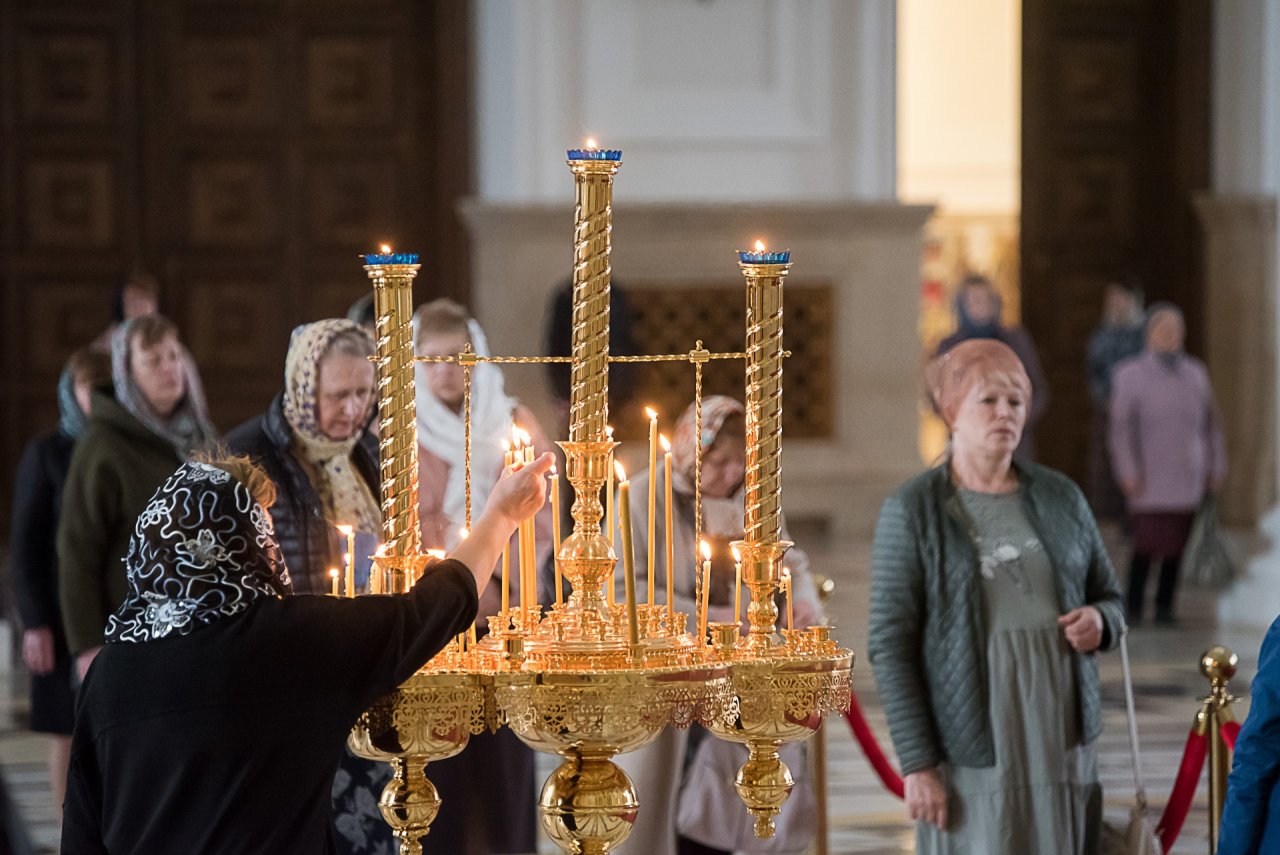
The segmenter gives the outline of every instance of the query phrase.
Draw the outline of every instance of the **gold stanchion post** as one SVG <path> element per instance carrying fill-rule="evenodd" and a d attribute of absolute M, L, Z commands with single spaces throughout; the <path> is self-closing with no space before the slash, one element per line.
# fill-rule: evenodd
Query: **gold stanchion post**
<path fill-rule="evenodd" d="M 1215 854 L 1224 809 L 1228 774 L 1231 762 L 1231 752 L 1223 740 L 1222 725 L 1234 720 L 1231 708 L 1234 698 L 1229 691 L 1228 682 L 1237 672 L 1238 656 L 1226 646 L 1215 646 L 1204 652 L 1200 660 L 1200 671 L 1210 682 L 1210 694 L 1203 699 L 1203 706 L 1197 717 L 1197 727 L 1209 737 L 1209 854 Z"/>

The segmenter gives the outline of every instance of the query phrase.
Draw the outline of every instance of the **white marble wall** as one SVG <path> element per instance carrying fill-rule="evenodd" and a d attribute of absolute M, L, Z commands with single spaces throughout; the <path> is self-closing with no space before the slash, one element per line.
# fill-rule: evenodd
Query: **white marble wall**
<path fill-rule="evenodd" d="M 497 201 L 565 200 L 564 151 L 592 135 L 604 146 L 625 150 L 630 199 L 674 201 L 893 199 L 896 186 L 894 155 L 895 3 L 889 0 L 478 0 L 476 36 L 479 197 Z"/>

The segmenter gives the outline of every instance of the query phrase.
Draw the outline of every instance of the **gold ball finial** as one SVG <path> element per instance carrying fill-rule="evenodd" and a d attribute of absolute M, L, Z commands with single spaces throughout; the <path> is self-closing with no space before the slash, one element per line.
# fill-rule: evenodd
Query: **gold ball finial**
<path fill-rule="evenodd" d="M 1234 677 L 1237 671 L 1238 657 L 1232 650 L 1224 646 L 1218 645 L 1205 650 L 1200 659 L 1200 671 L 1210 682 L 1216 685 L 1222 685 Z"/>

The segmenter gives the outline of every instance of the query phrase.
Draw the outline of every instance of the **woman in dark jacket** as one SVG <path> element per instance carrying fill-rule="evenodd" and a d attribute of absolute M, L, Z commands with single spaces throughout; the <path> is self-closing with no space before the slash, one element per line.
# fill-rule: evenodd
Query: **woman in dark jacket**
<path fill-rule="evenodd" d="M 59 428 L 32 439 L 24 451 L 16 472 L 12 524 L 12 581 L 17 609 L 23 626 L 23 659 L 31 675 L 30 731 L 52 735 L 48 763 L 50 788 L 60 809 L 64 794 L 74 710 L 71 657 L 67 647 L 59 612 L 56 537 L 62 494 L 75 442 L 84 432 L 93 387 L 110 381 L 110 359 L 104 354 L 86 347 L 72 355 L 58 382 Z"/>
<path fill-rule="evenodd" d="M 271 530 L 271 482 L 244 460 L 184 464 L 169 478 L 138 517 L 127 560 L 128 596 L 109 621 L 105 647 L 85 680 L 77 712 L 62 839 L 64 853 L 335 853 L 330 803 L 330 785 L 353 721 L 378 697 L 394 689 L 472 622 L 489 570 L 518 523 L 543 506 L 549 456 L 504 475 L 472 533 L 448 559 L 430 568 L 408 594 L 351 598 L 290 595 L 289 577 Z"/>
<path fill-rule="evenodd" d="M 365 330 L 352 321 L 334 319 L 301 326 L 294 331 L 286 361 L 285 389 L 271 403 L 265 413 L 232 430 L 225 439 L 233 452 L 250 456 L 264 468 L 277 488 L 277 502 L 272 511 L 277 540 L 292 577 L 294 593 L 327 593 L 330 589 L 329 568 L 343 566 L 345 546 L 336 525 L 354 525 L 361 540 L 370 541 L 377 537 L 381 520 L 376 498 L 379 483 L 377 442 L 369 429 L 372 408 L 374 369 L 367 359 L 373 352 L 373 342 Z"/>
<path fill-rule="evenodd" d="M 82 677 L 100 648 L 107 619 L 124 598 L 126 587 L 123 560 L 134 522 L 151 495 L 179 463 L 213 437 L 198 376 L 172 322 L 158 315 L 146 315 L 129 320 L 115 332 L 112 348 L 112 387 L 93 391 L 92 410 L 84 435 L 76 444 L 65 485 L 57 541 L 60 604 L 68 646 L 75 657 L 78 676 Z"/>
<path fill-rule="evenodd" d="M 1123 626 L 1122 595 L 1083 494 L 1067 477 L 1044 467 L 1012 463 L 1030 405 L 1031 384 L 1019 359 L 1006 344 L 976 339 L 959 344 L 929 365 L 928 387 L 951 432 L 951 451 L 946 463 L 911 480 L 884 503 L 873 545 L 869 654 L 903 772 L 908 810 L 916 821 L 918 853 L 1018 853 L 1022 855 L 1082 855 L 1096 851 L 1102 810 L 1093 743 L 1101 732 L 1100 688 L 1094 652 L 1117 643 Z"/>

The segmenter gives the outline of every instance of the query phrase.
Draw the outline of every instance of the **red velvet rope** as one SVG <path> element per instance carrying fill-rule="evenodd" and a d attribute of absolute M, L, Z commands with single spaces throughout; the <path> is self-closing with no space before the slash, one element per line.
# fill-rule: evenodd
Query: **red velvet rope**
<path fill-rule="evenodd" d="M 1174 786 L 1156 830 L 1161 842 L 1162 852 L 1171 851 L 1189 811 L 1203 768 L 1208 747 L 1207 736 L 1192 729 L 1188 737 Z"/>
<path fill-rule="evenodd" d="M 856 696 L 851 694 L 850 706 L 845 716 L 864 754 L 886 788 L 900 799 L 904 798 L 904 785 L 901 777 L 887 758 L 866 721 Z"/>
<path fill-rule="evenodd" d="M 1241 726 L 1239 722 L 1229 721 L 1222 725 L 1220 731 L 1224 742 L 1229 749 L 1234 751 L 1237 737 Z"/>

